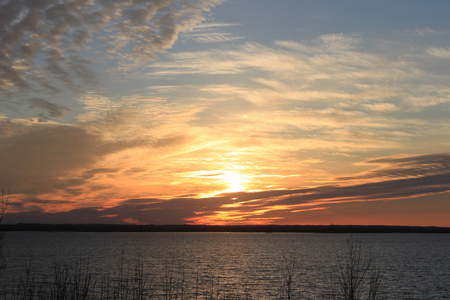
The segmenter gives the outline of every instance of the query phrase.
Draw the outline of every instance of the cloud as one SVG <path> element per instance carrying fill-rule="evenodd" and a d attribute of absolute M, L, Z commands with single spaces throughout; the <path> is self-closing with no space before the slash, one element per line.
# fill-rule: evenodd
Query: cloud
<path fill-rule="evenodd" d="M 95 70 L 89 67 L 90 61 L 99 59 L 105 63 L 105 59 L 115 62 L 123 69 L 126 64 L 154 60 L 156 54 L 170 48 L 176 41 L 179 33 L 188 30 L 205 19 L 203 14 L 216 4 L 220 4 L 222 0 L 213 0 L 183 1 L 179 0 L 159 1 L 127 1 L 123 0 L 111 2 L 102 0 L 90 1 L 80 0 L 68 1 L 50 0 L 44 1 L 40 0 L 32 1 L 16 0 L 2 2 L 0 17 L 2 21 L 0 25 L 0 90 L 17 89 L 21 90 L 40 89 L 49 92 L 58 92 L 56 86 L 62 84 L 74 91 L 83 91 L 85 86 L 95 83 Z M 109 58 L 102 53 L 94 54 L 90 58 L 80 56 L 84 49 L 95 46 L 110 54 Z"/>
<path fill-rule="evenodd" d="M 43 110 L 47 112 L 48 115 L 41 114 L 40 116 L 44 119 L 55 118 L 62 117 L 65 113 L 70 111 L 70 109 L 64 106 L 56 104 L 40 98 L 31 98 L 26 101 L 30 104 L 28 108 L 38 108 Z"/>
<path fill-rule="evenodd" d="M 427 49 L 427 51 L 429 55 L 441 58 L 450 59 L 450 48 L 438 47 L 440 48 L 433 47 L 431 47 Z"/>
<path fill-rule="evenodd" d="M 391 103 L 379 103 L 375 104 L 366 104 L 365 106 L 369 109 L 375 112 L 386 113 L 394 112 L 399 110 L 399 107 Z"/>
<path fill-rule="evenodd" d="M 28 193 L 32 195 L 54 190 L 57 185 L 62 183 L 71 173 L 91 167 L 100 159 L 110 154 L 137 147 L 150 146 L 148 142 L 138 138 L 133 140 L 107 140 L 101 133 L 90 128 L 88 124 L 81 124 L 67 125 L 52 123 L 38 123 L 20 120 L 5 119 L 0 119 L 0 137 L 2 141 L 0 145 L 0 165 L 2 165 L 2 171 L 0 175 L 0 182 L 6 186 L 14 187 L 14 193 Z M 89 177 L 92 171 L 84 171 L 83 180 Z M 168 143 L 166 140 L 159 143 Z M 159 146 L 157 141 L 154 146 Z"/>
<path fill-rule="evenodd" d="M 369 160 L 358 165 L 381 165 L 381 167 L 361 174 L 350 177 L 345 177 L 340 179 L 377 178 L 387 177 L 394 178 L 427 176 L 441 175 L 450 171 L 450 153 L 437 153 L 433 154 L 429 154 L 416 156 L 393 156 Z"/>
<path fill-rule="evenodd" d="M 419 176 L 414 172 L 408 176 L 399 173 L 397 177 L 391 175 L 391 180 L 384 180 L 384 176 L 373 177 L 371 182 L 361 184 L 357 183 L 338 186 L 334 185 L 286 190 L 269 190 L 257 192 L 241 192 L 224 194 L 220 197 L 201 199 L 180 198 L 159 203 L 155 202 L 148 204 L 150 209 L 160 210 L 162 216 L 166 208 L 171 207 L 166 211 L 169 215 L 172 208 L 181 207 L 185 210 L 186 214 L 196 215 L 183 220 L 200 220 L 202 215 L 206 221 L 212 215 L 211 221 L 220 221 L 220 214 L 225 218 L 228 214 L 236 217 L 237 222 L 250 221 L 255 218 L 262 220 L 275 211 L 289 212 L 297 210 L 326 209 L 338 203 L 369 201 L 390 201 L 420 197 L 426 195 L 450 192 L 450 166 L 448 166 L 448 152 L 428 155 L 412 156 L 405 158 L 382 158 L 372 160 L 376 162 L 397 162 L 411 167 L 405 169 L 413 170 L 414 166 L 422 165 L 425 170 L 432 164 L 440 164 L 444 166 L 439 170 L 424 172 Z M 139 205 L 146 206 L 145 201 L 140 201 Z M 391 166 L 394 171 L 396 166 Z"/>
<path fill-rule="evenodd" d="M 416 197 L 431 194 L 441 193 L 450 191 L 450 185 L 448 181 L 450 178 L 450 173 L 443 174 L 426 176 L 416 178 L 400 179 L 363 184 L 339 187 L 330 187 L 322 191 L 319 188 L 316 193 L 305 195 L 294 195 L 272 202 L 273 205 L 296 205 L 311 202 L 317 202 L 320 204 L 330 204 L 334 202 L 368 201 L 391 200 Z"/>
<path fill-rule="evenodd" d="M 368 109 L 372 111 L 385 113 L 399 111 L 406 112 L 433 106 L 439 103 L 447 103 L 449 90 L 445 83 L 448 77 L 443 68 L 429 67 L 438 62 L 435 55 L 445 56 L 445 49 L 435 48 L 422 44 L 423 37 L 416 35 L 414 40 L 376 40 L 353 35 L 330 34 L 321 36 L 310 41 L 277 41 L 271 46 L 249 42 L 239 45 L 234 44 L 205 51 L 172 53 L 167 55 L 165 60 L 159 61 L 151 67 L 151 75 L 158 76 L 210 75 L 210 79 L 216 77 L 220 80 L 222 76 L 232 74 L 241 79 L 240 84 L 232 86 L 232 91 L 247 90 L 246 100 L 256 104 L 280 103 L 285 104 L 286 99 L 293 102 L 321 101 L 331 103 L 338 101 L 352 105 L 354 109 Z M 254 83 L 266 84 L 264 89 Z M 411 49 L 420 48 L 414 51 L 407 49 L 409 44 Z M 278 85 L 269 85 L 275 81 Z M 416 85 L 420 80 L 421 86 Z"/>
<path fill-rule="evenodd" d="M 63 183 L 59 184 L 54 186 L 61 189 L 72 189 L 78 186 L 79 186 L 83 185 L 87 183 L 97 175 L 102 174 L 108 174 L 112 173 L 112 174 L 116 173 L 121 170 L 114 168 L 98 168 L 94 169 L 90 169 L 83 171 L 83 172 L 80 177 L 76 178 L 72 178 Z"/>
<path fill-rule="evenodd" d="M 170 53 L 149 68 L 148 78 L 156 76 L 166 79 L 167 85 L 162 86 L 160 92 L 175 97 L 181 94 L 190 105 L 195 105 L 201 110 L 189 124 L 213 129 L 217 135 L 229 140 L 241 139 L 232 145 L 259 144 L 282 153 L 314 149 L 347 153 L 378 149 L 392 154 L 406 146 L 413 153 L 426 152 L 428 143 L 424 139 L 440 136 L 433 141 L 439 145 L 436 151 L 442 151 L 447 148 L 445 138 L 448 127 L 444 120 L 445 103 L 449 102 L 448 74 L 444 73 L 445 67 L 433 67 L 442 63 L 429 53 L 430 43 L 424 43 L 424 37 L 416 33 L 405 39 L 386 37 L 382 40 L 353 34 L 331 34 L 304 41 L 280 40 L 269 46 L 251 42 L 218 46 L 212 46 L 210 50 Z M 199 79 L 195 85 L 183 84 L 190 81 L 193 76 Z M 443 116 L 431 119 L 430 115 Z M 231 76 L 234 81 L 227 81 Z"/>
<path fill-rule="evenodd" d="M 390 180 L 384 180 L 384 176 L 379 172 L 373 172 L 372 182 L 366 183 L 351 183 L 344 185 L 325 185 L 316 187 L 285 190 L 269 190 L 253 192 L 244 192 L 228 193 L 208 198 L 184 197 L 167 199 L 149 198 L 127 199 L 107 208 L 101 207 L 90 207 L 55 213 L 48 213 L 41 210 L 10 214 L 5 222 L 35 222 L 66 223 L 71 220 L 76 220 L 81 223 L 121 223 L 133 220 L 145 224 L 178 224 L 204 222 L 218 223 L 225 222 L 229 224 L 279 222 L 283 223 L 284 218 L 289 218 L 289 214 L 318 211 L 326 211 L 339 204 L 346 203 L 373 201 L 393 201 L 401 199 L 414 199 L 428 195 L 450 192 L 450 168 L 448 164 L 449 153 L 437 153 L 433 154 L 403 157 L 390 157 L 375 159 L 369 162 L 378 164 L 383 163 L 392 164 L 392 170 L 396 170 L 398 164 L 405 166 L 405 172 L 412 171 L 410 175 L 390 173 Z M 439 170 L 424 172 L 419 176 L 413 169 L 419 165 L 426 169 L 435 164 L 445 166 Z M 109 172 L 105 170 L 93 170 L 86 176 L 91 176 L 99 172 Z M 30 202 L 40 204 L 41 200 L 37 199 Z M 386 167 L 382 172 L 388 172 Z"/>
<path fill-rule="evenodd" d="M 191 31 L 184 34 L 187 39 L 192 39 L 199 43 L 221 43 L 230 42 L 243 39 L 245 38 L 242 36 L 237 36 L 230 33 L 220 31 L 220 29 L 232 26 L 237 26 L 240 24 L 220 23 L 203 23 L 196 26 Z"/>
<path fill-rule="evenodd" d="M 0 184 L 11 188 L 17 197 L 36 197 L 52 199 L 70 199 L 74 201 L 72 205 L 86 206 L 88 202 L 110 201 L 128 190 L 125 186 L 122 191 L 118 186 L 126 182 L 131 185 L 147 180 L 155 180 L 155 178 L 149 179 L 152 167 L 157 177 L 164 167 L 162 158 L 188 151 L 184 145 L 193 141 L 189 131 L 180 129 L 183 123 L 176 123 L 172 118 L 185 114 L 181 108 L 176 108 L 175 112 L 169 107 L 165 107 L 166 112 L 157 109 L 151 100 L 142 107 L 134 107 L 132 103 L 117 103 L 108 108 L 109 98 L 90 96 L 89 109 L 95 112 L 95 116 L 72 124 L 61 124 L 49 119 L 60 116 L 69 109 L 40 98 L 29 99 L 30 106 L 45 111 L 39 120 L 12 119 L 0 116 L 0 162 L 2 169 L 0 176 Z M 51 204 L 42 203 L 41 207 L 50 208 Z M 126 172 L 132 166 L 141 166 L 132 168 L 134 173 Z M 136 182 L 128 181 L 131 177 Z M 149 109 L 143 109 L 147 104 Z M 136 194 L 142 193 L 137 189 Z M 182 116 L 180 122 L 184 122 Z"/>
<path fill-rule="evenodd" d="M 448 125 L 445 105 L 450 101 L 446 64 L 447 48 L 424 41 L 425 36 L 412 32 L 407 41 L 387 37 L 383 40 L 355 34 L 328 34 L 304 41 L 278 40 L 269 45 L 247 41 L 240 43 L 242 37 L 232 33 L 240 24 L 214 23 L 208 18 L 210 9 L 223 1 L 189 0 L 167 0 L 109 1 L 12 0 L 0 2 L 0 87 L 3 91 L 2 104 L 30 109 L 38 118 L 25 117 L 26 111 L 13 108 L 0 118 L 0 164 L 4 172 L 0 176 L 0 183 L 13 189 L 17 208 L 24 217 L 62 220 L 86 213 L 86 220 L 107 220 L 111 222 L 134 220 L 145 223 L 177 223 L 222 220 L 233 222 L 282 220 L 282 212 L 325 210 L 333 204 L 367 200 L 382 201 L 445 192 L 448 167 L 446 153 L 412 156 L 407 153 L 426 153 L 432 144 L 436 152 L 448 149 Z M 263 192 L 248 192 L 201 198 L 227 189 L 227 183 L 216 174 L 241 173 L 249 179 L 248 188 L 268 190 Z M 202 47 L 203 51 L 165 53 L 181 37 L 180 49 Z M 385 157 L 363 161 L 374 154 Z M 394 153 L 406 153 L 402 157 L 388 156 Z"/>
<path fill-rule="evenodd" d="M 65 223 L 69 220 L 78 220 L 77 223 L 123 223 L 127 220 L 136 220 L 140 223 L 171 224 L 178 224 L 185 223 L 185 219 L 196 216 L 195 211 L 200 208 L 205 208 L 209 210 L 213 210 L 219 205 L 232 202 L 231 200 L 222 198 L 206 199 L 199 199 L 177 198 L 168 201 L 157 199 L 132 199 L 125 201 L 118 205 L 110 208 L 91 207 L 76 209 L 64 212 L 54 213 L 46 213 L 40 210 L 10 214 L 5 218 L 5 222 L 12 223 L 22 222 L 22 220 L 29 220 L 25 222 L 60 223 Z M 103 218 L 108 215 L 107 219 Z"/>
<path fill-rule="evenodd" d="M 418 165 L 422 165 L 439 164 L 445 166 L 449 166 L 450 162 L 450 153 L 433 153 L 435 154 L 430 154 L 415 156 L 412 155 L 406 156 L 399 155 L 395 156 L 373 159 L 366 162 L 369 164 L 390 164 L 407 165 L 411 164 Z"/>

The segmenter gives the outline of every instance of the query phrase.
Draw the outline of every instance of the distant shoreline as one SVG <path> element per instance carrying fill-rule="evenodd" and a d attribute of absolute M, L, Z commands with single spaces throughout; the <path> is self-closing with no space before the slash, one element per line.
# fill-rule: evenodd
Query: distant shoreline
<path fill-rule="evenodd" d="M 270 233 L 275 232 L 320 233 L 450 233 L 450 227 L 416 226 L 400 226 L 378 225 L 134 225 L 112 224 L 49 224 L 21 223 L 19 224 L 0 224 L 0 231 L 26 231 L 69 232 L 262 232 Z"/>

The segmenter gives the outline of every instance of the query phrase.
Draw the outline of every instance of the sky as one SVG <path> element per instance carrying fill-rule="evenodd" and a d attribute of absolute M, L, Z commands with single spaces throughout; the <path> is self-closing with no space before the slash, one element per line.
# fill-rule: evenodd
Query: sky
<path fill-rule="evenodd" d="M 327 224 L 450 226 L 450 34 L 450 1 L 392 0 L 365 1 L 347 0 L 46 0 L 0 0 L 0 184 L 8 204 L 4 223 L 117 223 L 140 224 Z"/>

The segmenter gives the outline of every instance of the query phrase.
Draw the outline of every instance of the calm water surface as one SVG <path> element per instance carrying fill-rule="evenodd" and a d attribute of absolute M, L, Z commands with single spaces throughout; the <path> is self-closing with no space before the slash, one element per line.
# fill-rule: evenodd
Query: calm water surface
<path fill-rule="evenodd" d="M 122 262 L 128 263 L 137 260 L 143 263 L 146 271 L 155 285 L 170 273 L 183 274 L 188 283 L 194 281 L 232 291 L 241 292 L 248 289 L 253 299 L 277 299 L 283 278 L 284 258 L 291 262 L 294 256 L 296 260 L 294 283 L 296 296 L 302 299 L 326 299 L 330 297 L 331 285 L 337 274 L 336 269 L 345 256 L 347 249 L 347 241 L 351 238 L 361 243 L 363 251 L 374 255 L 383 275 L 383 290 L 390 299 L 450 299 L 450 235 L 444 234 L 362 234 L 262 233 L 79 233 L 53 232 L 7 232 L 4 246 L 9 258 L 7 275 L 17 274 L 27 261 L 31 261 L 35 269 L 43 275 L 51 275 L 55 263 L 75 263 L 81 261 L 88 262 L 90 269 L 99 278 L 106 274 L 116 274 Z"/>

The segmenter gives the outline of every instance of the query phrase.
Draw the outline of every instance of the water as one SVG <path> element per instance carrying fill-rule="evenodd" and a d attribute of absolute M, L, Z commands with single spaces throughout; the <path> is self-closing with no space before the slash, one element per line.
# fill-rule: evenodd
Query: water
<path fill-rule="evenodd" d="M 254 299 L 279 299 L 285 277 L 283 270 L 295 260 L 293 287 L 294 297 L 304 299 L 330 299 L 332 284 L 336 278 L 339 264 L 345 260 L 348 240 L 352 238 L 362 245 L 363 256 L 373 255 L 383 277 L 382 291 L 390 299 L 450 299 L 450 234 L 357 234 L 267 233 L 82 233 L 50 232 L 7 232 L 4 247 L 10 261 L 4 277 L 18 276 L 26 262 L 31 261 L 35 271 L 44 276 L 51 276 L 57 263 L 77 264 L 81 261 L 87 265 L 96 278 L 113 278 L 119 274 L 120 266 L 128 266 L 134 261 L 140 261 L 157 295 L 167 286 L 167 278 L 185 281 L 185 294 L 198 294 L 200 299 L 208 293 L 219 292 L 237 295 L 242 298 L 247 295 Z"/>

